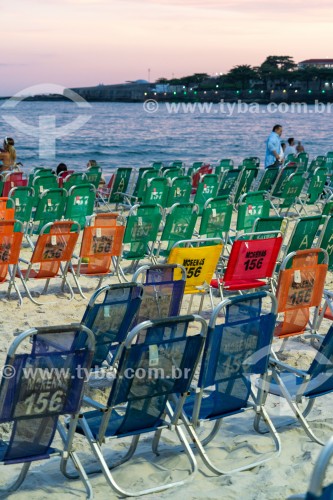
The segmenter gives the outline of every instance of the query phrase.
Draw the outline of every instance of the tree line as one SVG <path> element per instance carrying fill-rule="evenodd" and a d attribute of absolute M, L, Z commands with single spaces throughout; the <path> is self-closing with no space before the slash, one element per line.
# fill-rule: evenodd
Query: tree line
<path fill-rule="evenodd" d="M 291 56 L 268 56 L 260 66 L 242 65 L 236 65 L 227 73 L 213 77 L 205 73 L 198 73 L 180 78 L 175 78 L 169 79 L 162 77 L 155 81 L 156 84 L 183 85 L 187 89 L 190 87 L 202 90 L 209 90 L 219 88 L 228 89 L 237 89 L 244 90 L 250 88 L 268 90 L 270 81 L 279 82 L 281 86 L 286 85 L 290 86 L 300 82 L 306 85 L 307 90 L 312 82 L 316 82 L 320 89 L 326 82 L 333 83 L 333 68 L 309 66 L 303 68 L 299 68 Z"/>

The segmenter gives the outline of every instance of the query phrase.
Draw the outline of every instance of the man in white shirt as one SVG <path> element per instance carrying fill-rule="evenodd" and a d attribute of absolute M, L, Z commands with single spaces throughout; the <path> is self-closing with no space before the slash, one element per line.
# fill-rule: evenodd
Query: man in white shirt
<path fill-rule="evenodd" d="M 285 159 L 289 154 L 294 154 L 296 155 L 297 153 L 295 145 L 295 141 L 294 138 L 288 138 L 288 144 L 285 150 L 284 155 Z"/>

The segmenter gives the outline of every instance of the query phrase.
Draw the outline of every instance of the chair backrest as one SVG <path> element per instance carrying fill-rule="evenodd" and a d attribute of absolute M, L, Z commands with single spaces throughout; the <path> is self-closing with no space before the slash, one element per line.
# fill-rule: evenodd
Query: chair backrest
<path fill-rule="evenodd" d="M 0 283 L 5 281 L 7 277 L 8 273 L 8 265 L 16 266 L 18 262 L 22 243 L 23 235 L 22 223 L 16 220 L 0 220 Z"/>
<path fill-rule="evenodd" d="M 201 177 L 197 187 L 196 193 L 194 199 L 194 203 L 198 205 L 199 209 L 199 214 L 201 214 L 204 208 L 204 206 L 208 199 L 214 198 L 217 194 L 218 186 L 218 175 L 214 174 L 206 174 Z"/>
<path fill-rule="evenodd" d="M 34 191 L 32 187 L 26 187 L 17 187 L 12 189 L 9 193 L 9 197 L 13 200 L 15 207 L 15 218 L 23 223 L 30 221 L 34 204 Z"/>
<path fill-rule="evenodd" d="M 306 396 L 314 397 L 318 394 L 321 395 L 333 391 L 333 375 L 332 371 L 333 357 L 333 324 L 327 332 L 321 342 L 318 351 L 309 368 L 308 373 L 310 377 L 309 383 L 304 392 Z"/>
<path fill-rule="evenodd" d="M 238 167 L 238 169 L 229 170 L 224 173 L 221 180 L 218 188 L 217 195 L 218 197 L 223 196 L 230 196 L 234 188 L 237 183 L 238 178 L 240 175 L 241 171 Z"/>
<path fill-rule="evenodd" d="M 321 302 L 328 265 L 328 257 L 326 251 L 319 248 L 310 249 L 293 252 L 286 256 L 280 267 L 277 290 L 276 294 L 278 302 L 278 313 L 284 313 L 284 319 L 276 328 L 275 335 L 281 337 L 296 335 L 303 333 L 308 323 L 310 314 L 310 308 L 314 307 L 318 308 Z M 318 264 L 318 257 L 320 253 L 324 253 L 324 263 Z"/>
<path fill-rule="evenodd" d="M 287 165 L 281 169 L 280 169 L 278 174 L 271 189 L 271 194 L 274 196 L 279 197 L 281 193 L 285 183 L 286 183 L 288 178 L 291 174 L 295 173 L 297 166 L 296 164 L 289 164 L 291 165 Z"/>
<path fill-rule="evenodd" d="M 270 191 L 279 173 L 279 167 L 271 167 L 266 169 L 265 169 L 263 174 L 259 182 L 258 188 L 257 186 L 258 191 L 264 190 L 266 191 Z"/>
<path fill-rule="evenodd" d="M 161 172 L 162 176 L 168 178 L 171 182 L 174 178 L 185 175 L 184 174 L 184 171 L 182 167 L 163 167 L 161 170 Z"/>
<path fill-rule="evenodd" d="M 232 246 L 227 266 L 223 278 L 225 285 L 230 287 L 239 283 L 245 284 L 247 280 L 250 281 L 271 278 L 275 268 L 277 259 L 282 243 L 283 238 L 280 234 L 273 231 L 268 235 L 252 238 L 253 234 L 249 233 L 239 236 L 235 240 Z"/>
<path fill-rule="evenodd" d="M 58 188 L 58 186 L 57 178 L 54 174 L 50 173 L 46 174 L 48 175 L 37 176 L 33 178 L 32 185 L 31 187 L 34 189 L 34 205 L 35 207 L 38 203 L 40 193 L 41 195 L 45 190 L 50 189 Z"/>
<path fill-rule="evenodd" d="M 2 193 L 2 197 L 6 197 L 9 196 L 9 192 L 15 187 L 23 187 L 27 186 L 28 182 L 28 181 L 24 173 L 20 172 L 12 172 L 8 174 L 7 174 L 4 179 L 4 183 Z"/>
<path fill-rule="evenodd" d="M 136 324 L 149 320 L 164 318 L 172 316 L 179 316 L 186 282 L 186 272 L 184 268 L 177 264 L 161 264 L 159 265 L 146 265 L 139 268 L 133 276 L 133 281 L 143 285 L 143 293 L 142 300 L 138 316 L 136 320 Z"/>
<path fill-rule="evenodd" d="M 71 187 L 89 183 L 87 178 L 86 173 L 80 172 L 75 172 L 71 174 L 70 174 L 64 178 L 63 187 L 68 191 L 69 191 Z"/>
<path fill-rule="evenodd" d="M 251 231 L 253 225 L 256 219 L 260 217 L 269 217 L 270 207 L 271 207 L 270 202 L 266 197 L 266 191 L 252 191 L 254 192 L 249 192 L 242 195 L 239 200 L 237 220 L 236 227 L 237 231 L 243 230 L 243 231 L 247 232 Z"/>
<path fill-rule="evenodd" d="M 222 169 L 232 169 L 234 165 L 234 161 L 231 159 L 221 159 L 219 163 L 219 165 Z"/>
<path fill-rule="evenodd" d="M 99 289 L 92 295 L 82 318 L 81 323 L 93 332 L 95 339 L 95 350 L 92 362 L 92 368 L 100 367 L 107 358 L 110 352 L 115 350 L 126 338 L 136 317 L 141 303 L 143 292 L 143 288 L 140 284 L 132 282 L 133 283 L 107 285 Z"/>
<path fill-rule="evenodd" d="M 186 240 L 177 242 L 171 250 L 168 259 L 168 264 L 179 264 L 186 269 L 186 279 L 185 294 L 198 293 L 203 292 L 205 287 L 209 286 L 223 249 L 222 238 L 208 238 L 199 240 Z"/>
<path fill-rule="evenodd" d="M 251 391 L 251 383 L 250 376 L 254 374 L 264 375 L 267 371 L 276 316 L 276 300 L 274 296 L 266 292 L 258 292 L 223 300 L 214 310 L 211 316 L 202 359 L 198 384 L 199 392 L 197 392 L 192 419 L 195 426 L 199 418 L 213 419 L 220 416 L 231 414 L 246 408 Z M 201 405 L 203 390 L 210 387 L 211 397 L 204 399 L 205 403 Z M 263 303 L 268 297 L 271 303 L 268 311 L 263 311 Z M 221 311 L 225 311 L 223 324 L 221 321 Z"/>
<path fill-rule="evenodd" d="M 213 169 L 209 164 L 205 164 L 202 162 L 194 162 L 192 166 L 192 174 L 191 172 L 192 180 L 192 190 L 195 192 L 202 177 L 203 176 L 207 174 L 211 174 L 213 170 Z M 188 171 L 188 175 L 190 175 L 189 173 Z"/>
<path fill-rule="evenodd" d="M 285 181 L 281 187 L 281 190 L 279 194 L 280 201 L 279 208 L 290 207 L 295 203 L 296 198 L 298 198 L 301 193 L 306 180 L 302 173 L 295 172 L 288 177 Z"/>
<path fill-rule="evenodd" d="M 82 227 L 86 226 L 88 216 L 92 215 L 94 208 L 94 206 L 96 191 L 92 184 L 84 184 L 71 187 L 68 193 L 67 201 L 65 210 L 64 214 L 64 218 L 73 220 L 78 223 Z"/>
<path fill-rule="evenodd" d="M 125 232 L 123 242 L 125 244 L 129 244 L 130 246 L 129 252 L 126 254 L 126 258 L 130 259 L 141 258 L 145 256 L 147 252 L 147 247 L 150 242 L 155 242 L 162 218 L 161 209 L 158 205 L 135 205 L 130 211 L 127 219 Z"/>
<path fill-rule="evenodd" d="M 39 460 L 49 458 L 51 446 L 56 429 L 59 416 L 67 414 L 77 414 L 80 408 L 86 374 L 89 370 L 94 349 L 94 340 L 91 330 L 77 324 L 68 326 L 33 328 L 22 333 L 14 340 L 8 351 L 6 365 L 13 375 L 10 379 L 3 374 L 0 390 L 0 423 L 14 422 L 11 432 L 8 447 L 2 460 L 6 463 L 10 463 Z"/>
<path fill-rule="evenodd" d="M 80 226 L 73 221 L 66 220 L 64 221 L 58 221 L 46 224 L 41 230 L 40 234 L 37 240 L 31 260 L 31 264 L 39 263 L 40 265 L 36 278 L 50 278 L 57 275 L 61 262 L 69 262 L 72 256 L 80 231 Z"/>
<path fill-rule="evenodd" d="M 328 257 L 328 270 L 331 271 L 333 270 L 333 216 L 328 217 L 320 234 L 318 240 L 317 244 L 318 248 L 321 248 L 327 251 Z M 321 262 L 321 257 L 318 261 Z"/>
<path fill-rule="evenodd" d="M 128 189 L 129 185 L 130 178 L 132 173 L 132 168 L 124 167 L 119 167 L 116 172 L 113 182 L 112 186 L 112 190 L 109 199 L 109 203 L 117 203 L 123 201 L 122 193 L 126 193 Z"/>
<path fill-rule="evenodd" d="M 241 171 L 241 173 L 237 181 L 237 184 L 235 190 L 234 197 L 233 199 L 234 203 L 238 203 L 240 196 L 250 191 L 251 186 L 258 172 L 258 168 L 254 165 L 249 166 L 245 166 Z"/>
<path fill-rule="evenodd" d="M 271 216 L 267 217 L 261 217 L 256 219 L 253 224 L 252 228 L 252 232 L 254 233 L 258 233 L 258 238 L 263 233 L 264 233 L 272 231 L 282 231 L 283 233 L 283 227 L 284 217 L 280 216 Z M 262 235 L 263 238 L 266 235 Z"/>
<path fill-rule="evenodd" d="M 46 190 L 39 196 L 39 200 L 33 218 L 33 222 L 39 222 L 39 227 L 35 230 L 38 234 L 43 225 L 49 222 L 60 220 L 64 214 L 67 197 L 67 190 L 60 188 L 54 188 Z"/>
<path fill-rule="evenodd" d="M 122 244 L 125 231 L 125 226 L 118 223 L 116 219 L 112 216 L 117 214 L 111 214 L 107 217 L 108 214 L 100 214 L 103 216 L 91 218 L 90 225 L 85 227 L 83 233 L 80 252 L 80 260 L 78 274 L 106 274 L 110 272 L 112 258 L 121 256 L 122 250 Z"/>
<path fill-rule="evenodd" d="M 233 206 L 230 202 L 229 196 L 221 196 L 207 200 L 204 207 L 201 218 L 201 222 L 199 230 L 199 235 L 208 238 L 212 238 L 221 237 L 224 233 L 226 241 L 226 236 L 230 228 L 232 215 Z"/>
<path fill-rule="evenodd" d="M 302 217 L 297 219 L 285 251 L 285 255 L 298 250 L 310 249 L 320 226 L 323 222 L 323 219 L 321 215 L 315 216 Z"/>
<path fill-rule="evenodd" d="M 156 426 L 165 412 L 167 402 L 173 394 L 182 394 L 171 418 L 171 423 L 176 423 L 179 418 L 185 396 L 189 388 L 202 351 L 207 327 L 205 322 L 201 317 L 193 315 L 174 318 L 169 318 L 145 322 L 135 327 L 129 334 L 126 340 L 120 357 L 116 379 L 113 384 L 107 404 L 110 408 L 127 402 L 124 408 L 125 413 L 117 433 L 121 434 L 138 431 Z M 103 439 L 103 431 L 107 426 L 111 412 L 107 412 L 101 424 L 98 439 Z M 188 335 L 189 329 L 195 322 L 199 322 L 200 328 Z M 129 373 L 134 374 L 130 378 L 125 375 Z"/>
<path fill-rule="evenodd" d="M 322 167 L 317 167 L 310 179 L 310 181 L 307 190 L 307 195 L 306 204 L 314 204 L 318 200 L 324 189 L 327 178 L 327 169 Z"/>
<path fill-rule="evenodd" d="M 97 166 L 93 166 L 91 167 L 85 171 L 86 178 L 86 182 L 90 183 L 91 184 L 97 189 L 99 185 L 102 175 L 102 169 Z"/>
<path fill-rule="evenodd" d="M 329 152 L 328 152 L 325 158 L 325 165 L 327 168 L 330 174 L 332 174 L 333 172 L 333 152 L 331 151 Z M 317 159 L 318 161 L 318 158 Z"/>
<path fill-rule="evenodd" d="M 168 193 L 166 204 L 167 207 L 170 207 L 176 203 L 187 203 L 190 201 L 190 197 L 192 188 L 190 176 L 181 176 L 173 179 L 170 187 Z"/>
<path fill-rule="evenodd" d="M 137 171 L 137 175 L 135 184 L 133 192 L 133 196 L 140 198 L 142 195 L 141 191 L 145 188 L 144 187 L 145 183 L 141 181 L 143 177 L 147 172 L 151 173 L 153 177 L 156 176 L 156 170 L 152 167 L 140 167 Z"/>
<path fill-rule="evenodd" d="M 167 255 L 175 243 L 181 240 L 187 239 L 191 239 L 194 231 L 198 213 L 198 209 L 197 205 L 190 203 L 185 204 L 176 204 L 172 206 L 166 217 L 164 228 L 160 238 L 160 242 L 167 242 L 167 247 L 166 249 L 159 246 L 158 255 Z"/>
<path fill-rule="evenodd" d="M 11 198 L 5 197 L 0 197 L 0 221 L 3 220 L 9 220 L 14 219 L 15 211 L 15 206 L 14 202 Z"/>
<path fill-rule="evenodd" d="M 169 180 L 165 177 L 155 177 L 148 180 L 142 199 L 142 203 L 147 204 L 152 204 L 156 203 L 165 208 L 168 195 L 169 185 Z"/>

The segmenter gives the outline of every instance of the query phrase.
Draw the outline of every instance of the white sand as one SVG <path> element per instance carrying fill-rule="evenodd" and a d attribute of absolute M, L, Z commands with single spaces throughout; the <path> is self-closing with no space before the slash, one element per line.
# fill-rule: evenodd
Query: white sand
<path fill-rule="evenodd" d="M 305 491 L 315 461 L 321 449 L 320 446 L 310 441 L 300 427 L 295 424 L 279 428 L 282 445 L 282 452 L 280 457 L 252 470 L 230 475 L 216 477 L 206 469 L 198 456 L 199 471 L 192 481 L 181 488 L 147 496 L 146 498 L 236 499 L 243 498 L 247 500 L 285 499 L 291 494 Z M 13 333 L 26 330 L 30 327 L 71 323 L 81 321 L 87 302 L 76 293 L 74 300 L 70 302 L 60 294 L 56 302 L 41 307 L 33 305 L 24 294 L 24 302 L 22 307 L 18 307 L 16 300 L 0 300 L 0 363 L 4 363 L 7 349 L 13 339 Z M 179 453 L 179 448 L 173 456 L 163 445 L 161 455 L 156 458 L 150 452 L 150 441 L 143 438 L 132 463 L 123 465 L 117 472 L 116 476 L 124 487 L 135 489 L 141 488 L 143 483 L 154 485 L 170 477 L 177 479 L 187 476 L 188 467 L 183 453 Z M 33 466 L 20 490 L 10 497 L 25 500 L 31 495 L 34 500 L 84 498 L 84 489 L 80 481 L 69 481 L 62 476 L 58 468 L 59 460 L 55 458 Z M 247 455 L 247 442 L 258 447 L 261 443 L 265 451 L 269 452 L 272 448 L 267 437 L 257 435 L 252 428 L 252 412 L 245 416 L 229 419 L 216 443 L 233 452 L 229 457 L 232 468 Z M 320 399 L 308 419 L 316 421 L 315 426 L 319 433 L 322 426 L 325 431 L 325 441 L 333 432 L 333 397 L 329 395 Z M 283 401 L 275 397 L 269 397 L 267 408 L 275 423 L 285 422 L 291 412 Z M 90 477 L 96 499 L 104 499 L 116 497 L 100 473 Z M 292 357 L 298 366 L 306 367 L 311 357 L 310 350 L 301 343 L 291 341 Z M 76 439 L 76 447 L 85 465 L 94 464 L 94 460 L 83 437 Z M 106 454 L 111 460 L 126 449 L 126 441 L 113 444 L 105 447 Z M 1 483 L 14 477 L 14 472 L 18 467 L 2 467 Z M 81 279 L 85 291 L 89 286 L 88 297 L 93 293 L 96 280 Z M 171 433 L 166 433 L 167 443 L 172 443 L 173 437 Z M 332 280 L 330 275 L 327 280 L 327 288 L 332 289 Z M 55 296 L 51 293 L 47 296 L 49 301 L 55 300 Z M 172 469 L 170 473 L 161 469 L 165 465 Z M 145 458 L 153 460 L 153 465 L 144 462 Z M 328 322 L 322 324 L 322 331 L 325 332 Z M 49 292 L 53 292 L 57 289 L 51 285 Z M 217 450 L 214 442 L 213 453 Z M 209 306 L 208 300 L 204 303 Z"/>

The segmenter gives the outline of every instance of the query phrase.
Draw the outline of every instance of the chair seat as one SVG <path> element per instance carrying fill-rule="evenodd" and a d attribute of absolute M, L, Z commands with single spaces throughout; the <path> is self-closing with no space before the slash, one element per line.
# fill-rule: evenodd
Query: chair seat
<path fill-rule="evenodd" d="M 199 416 L 199 420 L 214 420 L 225 417 L 244 412 L 247 407 L 247 403 L 242 399 L 237 398 L 226 394 L 221 396 L 225 401 L 224 410 L 216 414 L 212 414 L 215 406 L 216 391 L 210 392 L 205 392 L 201 404 Z M 185 413 L 189 417 L 192 415 L 195 402 L 195 393 L 191 393 L 187 398 L 183 408 Z"/>
<path fill-rule="evenodd" d="M 103 275 L 107 275 L 110 273 L 110 269 L 100 268 L 96 265 L 95 267 L 90 269 L 90 271 L 88 271 L 89 267 L 89 263 L 82 263 L 80 266 L 80 275 L 91 275 L 96 276 Z M 72 265 L 73 269 L 75 273 L 76 275 L 78 270 L 78 265 Z M 73 272 L 71 267 L 70 269 L 69 267 L 69 272 Z"/>
<path fill-rule="evenodd" d="M 225 282 L 222 280 L 216 279 L 212 279 L 214 280 L 211 280 L 210 286 L 217 289 L 219 286 L 219 282 L 225 289 L 234 290 L 244 290 L 248 289 L 257 288 L 267 285 L 268 284 L 264 281 L 259 280 L 255 279 L 251 281 L 249 280 L 235 280 L 231 282 Z"/>
<path fill-rule="evenodd" d="M 322 373 L 310 380 L 307 386 L 306 391 L 304 391 L 304 396 L 309 397 L 314 397 L 328 393 L 333 391 L 332 375 L 330 373 L 329 374 Z M 291 397 L 295 397 L 300 387 L 304 380 L 303 378 L 293 373 L 287 372 L 279 372 L 279 375 L 286 387 Z M 269 385 L 268 392 L 277 396 L 284 397 L 281 390 L 280 386 L 273 379 Z M 256 387 L 260 386 L 260 378 L 256 382 Z"/>
<path fill-rule="evenodd" d="M 124 419 L 124 415 L 120 415 L 116 410 L 113 410 L 111 417 L 109 421 L 108 426 L 105 432 L 105 436 L 106 438 L 131 436 L 155 431 L 157 429 L 163 427 L 168 427 L 168 425 L 163 419 L 159 419 L 154 427 L 145 427 L 139 428 L 138 422 L 136 422 L 136 430 L 134 431 L 127 429 L 127 432 L 118 432 L 122 424 Z M 101 422 L 104 412 L 97 410 L 87 412 L 83 414 L 95 439 L 97 439 L 98 434 Z M 84 433 L 79 420 L 76 430 L 79 434 L 84 434 Z M 138 419 L 142 418 L 142 414 L 139 410 L 138 415 Z M 134 419 L 133 414 L 131 418 L 132 422 Z"/>
<path fill-rule="evenodd" d="M 36 270 L 31 269 L 29 275 L 29 279 L 42 279 L 53 278 L 59 276 L 59 275 L 57 272 L 56 274 L 48 272 L 34 271 Z M 21 272 L 24 278 L 26 278 L 28 270 L 21 270 Z M 16 277 L 20 277 L 19 273 L 16 273 Z"/>
<path fill-rule="evenodd" d="M 22 463 L 36 461 L 46 459 L 55 454 L 58 455 L 60 453 L 58 449 L 50 447 L 47 451 L 48 452 L 41 455 L 26 456 L 28 446 L 28 443 L 23 450 L 22 448 L 22 457 L 18 456 L 16 459 L 12 458 L 8 460 L 4 460 L 9 447 L 9 443 L 4 441 L 0 440 L 0 462 L 7 464 Z M 20 455 L 19 450 L 17 455 Z"/>

